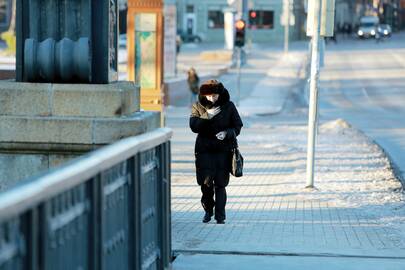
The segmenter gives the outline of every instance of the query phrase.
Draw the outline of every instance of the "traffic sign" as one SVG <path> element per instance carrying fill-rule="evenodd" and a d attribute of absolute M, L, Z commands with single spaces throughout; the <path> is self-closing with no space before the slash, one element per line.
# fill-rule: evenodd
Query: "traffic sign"
<path fill-rule="evenodd" d="M 326 37 L 330 37 L 334 34 L 335 0 L 322 0 L 322 14 L 320 20 L 321 28 L 320 32 L 320 36 Z M 315 6 L 315 1 L 319 0 L 309 0 L 308 4 L 307 27 L 307 36 L 313 36 L 315 23 L 314 24 L 315 18 L 315 14 L 314 10 Z"/>

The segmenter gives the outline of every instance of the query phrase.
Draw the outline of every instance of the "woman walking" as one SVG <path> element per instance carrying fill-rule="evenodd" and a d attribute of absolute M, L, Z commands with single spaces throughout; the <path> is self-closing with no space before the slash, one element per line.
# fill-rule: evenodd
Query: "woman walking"
<path fill-rule="evenodd" d="M 199 90 L 199 86 L 200 80 L 198 75 L 195 69 L 194 68 L 190 68 L 187 73 L 188 73 L 187 80 L 190 92 L 191 92 L 191 97 L 190 102 L 191 100 L 191 105 L 197 101 L 197 97 Z"/>
<path fill-rule="evenodd" d="M 197 181 L 201 188 L 202 194 L 201 201 L 205 214 L 203 218 L 204 223 L 209 222 L 214 214 L 214 206 L 215 208 L 215 218 L 218 224 L 224 224 L 226 219 L 225 208 L 227 197 L 225 189 L 229 182 L 231 162 L 231 151 L 243 125 L 240 117 L 235 105 L 231 102 L 229 93 L 224 87 L 222 83 L 216 80 L 208 80 L 202 84 L 199 90 L 198 101 L 193 104 L 190 119 L 190 127 L 193 132 L 198 134 L 195 145 L 195 160 Z"/>

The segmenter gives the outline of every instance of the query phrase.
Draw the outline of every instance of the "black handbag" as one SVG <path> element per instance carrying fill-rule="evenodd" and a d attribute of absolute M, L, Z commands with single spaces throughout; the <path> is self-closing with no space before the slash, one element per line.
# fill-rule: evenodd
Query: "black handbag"
<path fill-rule="evenodd" d="M 231 174 L 236 177 L 242 177 L 243 175 L 243 165 L 244 161 L 243 157 L 240 152 L 238 148 L 238 144 L 236 139 L 235 137 L 235 142 L 233 147 L 231 151 L 232 153 L 232 159 L 231 170 Z"/>

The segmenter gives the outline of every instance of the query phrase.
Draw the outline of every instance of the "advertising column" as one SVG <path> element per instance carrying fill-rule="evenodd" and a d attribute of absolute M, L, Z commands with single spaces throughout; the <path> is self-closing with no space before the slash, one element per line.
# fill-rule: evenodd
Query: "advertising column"
<path fill-rule="evenodd" d="M 233 50 L 234 48 L 234 40 L 235 32 L 234 28 L 235 20 L 235 10 L 231 9 L 225 9 L 224 12 L 224 24 L 225 44 L 225 48 L 228 50 Z"/>
<path fill-rule="evenodd" d="M 148 111 L 162 111 L 163 107 L 163 95 L 162 91 L 163 77 L 163 37 L 164 33 L 163 24 L 163 4 L 162 0 L 151 0 L 147 1 L 135 0 L 128 0 L 127 28 L 128 50 L 128 79 L 134 82 L 141 87 L 141 108 Z"/>
<path fill-rule="evenodd" d="M 176 54 L 176 4 L 165 4 L 164 9 L 164 27 L 165 31 L 164 32 L 164 72 L 165 70 L 164 77 L 167 78 L 171 78 L 176 76 L 176 61 L 177 63 Z"/>

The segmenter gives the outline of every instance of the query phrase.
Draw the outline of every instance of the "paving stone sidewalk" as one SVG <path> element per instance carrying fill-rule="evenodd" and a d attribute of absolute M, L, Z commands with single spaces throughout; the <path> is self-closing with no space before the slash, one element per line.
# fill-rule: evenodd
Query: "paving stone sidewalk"
<path fill-rule="evenodd" d="M 227 217 L 225 226 L 213 223 L 205 224 L 201 222 L 203 214 L 200 204 L 200 191 L 195 180 L 193 148 L 195 137 L 188 128 L 188 108 L 175 108 L 167 113 L 169 126 L 174 130 L 172 149 L 172 219 L 173 250 L 180 254 L 196 253 L 207 254 L 216 254 L 279 255 L 292 254 L 308 256 L 354 256 L 399 259 L 405 265 L 405 206 L 400 184 L 392 173 L 389 161 L 379 147 L 374 144 L 360 132 L 347 126 L 343 120 L 324 124 L 320 129 L 317 147 L 315 190 L 305 190 L 306 138 L 306 118 L 302 112 L 297 111 L 287 116 L 250 117 L 243 119 L 245 124 L 240 137 L 240 147 L 245 159 L 245 176 L 241 178 L 232 178 L 228 188 Z"/>

